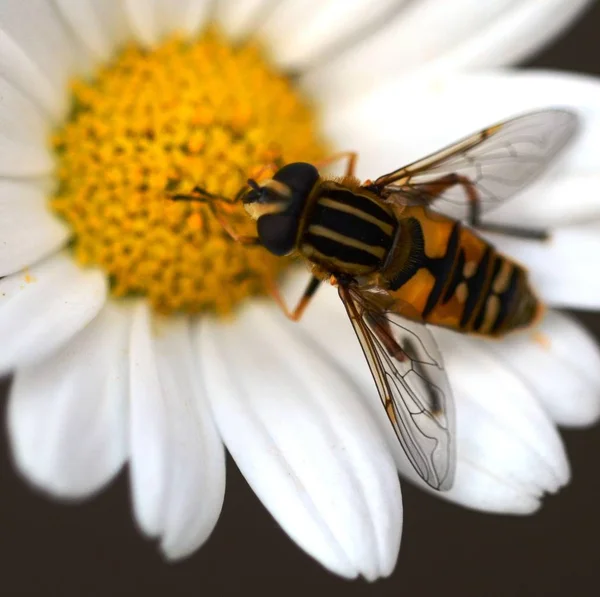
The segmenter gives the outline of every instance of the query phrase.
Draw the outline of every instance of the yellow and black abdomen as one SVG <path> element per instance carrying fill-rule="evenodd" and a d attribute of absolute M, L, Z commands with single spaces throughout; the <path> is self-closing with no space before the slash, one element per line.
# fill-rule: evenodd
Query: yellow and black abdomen
<path fill-rule="evenodd" d="M 389 207 L 376 197 L 366 191 L 351 189 L 333 182 L 325 182 L 318 188 L 299 233 L 298 247 L 302 255 L 332 273 L 343 273 L 356 276 L 369 274 L 380 269 L 385 261 L 392 246 L 397 228 L 397 221 Z"/>
<path fill-rule="evenodd" d="M 511 259 L 501 254 L 472 230 L 455 220 L 433 213 L 423 207 L 409 207 L 402 213 L 400 242 L 396 250 L 399 254 L 390 260 L 392 265 L 384 272 L 393 295 L 412 306 L 416 316 L 429 323 L 454 329 L 458 331 L 488 336 L 501 336 L 515 329 L 530 326 L 542 312 L 542 307 L 529 286 L 526 271 Z"/>

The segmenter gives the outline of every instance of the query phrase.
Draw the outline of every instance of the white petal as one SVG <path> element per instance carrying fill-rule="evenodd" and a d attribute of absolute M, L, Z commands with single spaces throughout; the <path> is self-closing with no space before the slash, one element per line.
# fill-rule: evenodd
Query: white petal
<path fill-rule="evenodd" d="M 167 34 L 173 31 L 181 31 L 191 35 L 196 35 L 206 23 L 206 21 L 210 15 L 212 4 L 210 0 L 166 0 L 159 0 L 157 8 L 163 34 Z"/>
<path fill-rule="evenodd" d="M 225 456 L 224 449 L 213 420 L 208 401 L 201 384 L 193 358 L 190 327 L 186 320 L 181 319 L 164 325 L 155 340 L 156 352 L 160 379 L 168 407 L 166 415 L 169 426 L 169 479 L 163 535 L 161 546 L 168 558 L 184 557 L 196 549 L 208 538 L 216 523 L 222 507 L 225 489 Z"/>
<path fill-rule="evenodd" d="M 93 321 L 71 339 L 68 344 L 43 361 L 18 370 L 12 387 L 8 411 L 8 423 L 14 459 L 22 473 L 31 481 L 46 491 L 60 497 L 76 498 L 88 495 L 98 490 L 115 476 L 125 462 L 127 455 L 126 433 L 127 405 L 127 353 L 129 314 L 108 304 Z"/>
<path fill-rule="evenodd" d="M 147 45 L 154 45 L 163 37 L 174 32 L 182 32 L 192 35 L 196 34 L 205 23 L 210 13 L 211 5 L 210 0 L 125 0 L 134 32 L 140 41 Z"/>
<path fill-rule="evenodd" d="M 78 39 L 82 45 L 88 49 L 96 60 L 105 61 L 109 59 L 112 53 L 113 47 L 110 37 L 104 29 L 96 11 L 96 6 L 100 3 L 96 0 L 54 0 L 63 18 L 70 26 L 73 33 Z"/>
<path fill-rule="evenodd" d="M 175 31 L 182 31 L 191 35 L 196 34 L 205 23 L 210 13 L 211 2 L 207 0 L 125 0 L 126 6 L 133 31 L 139 41 L 147 45 L 154 45 L 164 36 Z"/>
<path fill-rule="evenodd" d="M 200 360 L 218 427 L 232 456 L 255 492 L 283 529 L 306 551 L 330 570 L 347 577 L 361 574 L 369 580 L 388 575 L 394 567 L 401 533 L 401 500 L 398 481 L 392 459 L 371 418 L 360 402 L 353 387 L 316 346 L 301 335 L 301 330 L 270 309 L 254 305 L 241 315 L 235 325 L 222 325 L 208 321 L 204 322 L 197 333 Z"/>
<path fill-rule="evenodd" d="M 412 3 L 381 30 L 357 43 L 341 54 L 317 66 L 303 77 L 304 85 L 317 97 L 330 100 L 359 94 L 374 87 L 382 81 L 414 73 L 426 78 L 467 67 L 501 66 L 522 59 L 549 41 L 566 26 L 589 4 L 589 0 L 575 0 L 567 4 L 562 0 L 537 0 L 481 2 L 477 0 L 423 0 Z"/>
<path fill-rule="evenodd" d="M 375 3 L 369 0 L 288 0 L 274 6 L 264 19 L 263 24 L 255 34 L 270 47 L 273 59 L 281 68 L 300 69 L 316 63 L 331 51 L 335 51 L 342 45 L 350 45 L 353 40 L 361 38 L 381 26 L 406 3 L 406 0 L 381 0 Z"/>
<path fill-rule="evenodd" d="M 216 5 L 215 18 L 219 24 L 230 38 L 235 41 L 245 37 L 251 34 L 255 27 L 259 25 L 265 15 L 272 10 L 272 2 L 269 0 L 220 0 Z"/>
<path fill-rule="evenodd" d="M 585 426 L 596 422 L 600 416 L 600 351 L 595 341 L 584 328 L 570 317 L 551 310 L 547 314 L 535 332 L 528 332 L 512 335 L 500 342 L 486 342 L 481 348 L 493 352 L 500 359 L 511 367 L 529 386 L 554 420 L 560 425 L 573 426 Z"/>
<path fill-rule="evenodd" d="M 432 492 L 438 496 L 468 507 L 496 512 L 515 513 L 531 512 L 539 506 L 539 499 L 544 492 L 553 492 L 568 481 L 569 469 L 562 445 L 555 428 L 527 387 L 502 363 L 479 350 L 473 341 L 452 332 L 436 331 L 446 341 L 441 344 L 455 398 L 457 415 L 458 453 L 457 474 L 454 486 L 450 492 Z M 324 287 L 302 320 L 302 326 L 340 365 L 363 389 L 364 397 L 391 449 L 402 474 L 427 489 L 424 483 L 418 479 L 403 453 L 381 405 L 372 377 L 336 292 Z"/>
<path fill-rule="evenodd" d="M 33 183 L 19 182 L 0 179 L 0 276 L 8 275 L 34 263 L 57 250 L 67 242 L 70 233 L 68 227 L 48 210 L 45 190 Z"/>
<path fill-rule="evenodd" d="M 89 53 L 79 45 L 60 17 L 54 3 L 41 0 L 24 2 L 20 0 L 3 0 L 0 4 L 0 29 L 15 43 L 47 79 L 54 89 L 55 97 L 51 98 L 48 107 L 53 114 L 58 102 L 61 101 L 61 110 L 65 109 L 64 97 L 69 78 L 75 73 L 89 69 L 91 65 Z M 9 63 L 7 55 L 6 67 L 13 76 L 7 77 L 13 81 L 17 79 L 25 84 L 21 89 L 31 97 L 39 97 L 33 87 L 37 82 L 37 78 L 29 82 L 22 76 L 13 78 L 16 69 L 24 65 L 22 59 L 17 63 Z M 2 67 L 5 68 L 3 56 Z"/>
<path fill-rule="evenodd" d="M 589 273 L 597 271 L 600 248 L 600 220 L 587 225 L 574 225 L 550 231 L 552 236 L 546 241 L 538 241 L 526 240 L 495 234 L 486 235 L 498 249 L 512 256 L 529 269 L 532 286 L 542 299 L 552 305 L 586 309 L 600 309 L 600 277 Z"/>
<path fill-rule="evenodd" d="M 436 496 L 468 508 L 485 512 L 516 515 L 526 515 L 535 513 L 541 506 L 542 491 L 535 489 L 524 489 L 520 484 L 507 482 L 501 471 L 499 476 L 484 463 L 479 460 L 472 461 L 467 457 L 461 456 L 457 463 L 457 468 L 454 486 L 451 492 L 439 492 Z M 476 425 L 483 424 L 483 429 L 488 431 L 487 421 L 477 421 L 477 413 L 471 414 L 467 411 L 461 419 Z M 488 450 L 492 451 L 492 458 L 494 451 L 493 444 L 486 442 L 481 453 L 482 459 L 487 458 Z M 508 437 L 496 434 L 490 440 L 498 442 L 507 441 Z M 524 466 L 530 464 L 525 457 Z M 514 456 L 521 459 L 521 453 Z M 473 448 L 478 449 L 474 443 Z"/>
<path fill-rule="evenodd" d="M 59 121 L 66 109 L 66 98 L 62 90 L 57 89 L 41 69 L 26 53 L 4 30 L 0 28 L 0 74 L 15 87 L 24 93 L 55 122 Z"/>
<path fill-rule="evenodd" d="M 168 469 L 167 453 L 168 425 L 164 416 L 166 408 L 163 400 L 155 354 L 153 348 L 150 326 L 150 313 L 145 303 L 141 302 L 136 307 L 131 330 L 130 353 L 130 446 L 131 460 L 130 469 L 133 504 L 137 521 L 143 531 L 150 536 L 158 536 L 162 530 L 165 510 Z"/>
<path fill-rule="evenodd" d="M 160 36 L 160 24 L 158 21 L 156 7 L 158 0 L 124 0 L 125 9 L 126 9 L 132 32 L 139 42 L 149 46 L 156 44 Z"/>
<path fill-rule="evenodd" d="M 113 50 L 131 38 L 131 30 L 123 0 L 88 0 L 93 7 L 93 10 L 99 22 L 103 32 L 109 41 L 110 46 Z"/>
<path fill-rule="evenodd" d="M 47 148 L 50 124 L 34 103 L 5 79 L 0 76 L 0 96 L 2 100 L 0 104 L 0 176 L 38 176 L 50 173 L 53 167 L 53 160 Z"/>
<path fill-rule="evenodd" d="M 436 69 L 439 73 L 449 68 L 459 69 L 464 68 L 500 66 L 513 64 L 522 61 L 547 45 L 567 28 L 589 7 L 593 0 L 572 0 L 566 4 L 563 0 L 527 0 L 518 2 L 512 2 L 510 7 L 501 18 L 488 22 L 488 26 L 455 46 L 449 54 L 442 57 Z"/>
<path fill-rule="evenodd" d="M 94 269 L 81 269 L 66 254 L 60 254 L 33 266 L 30 270 L 11 275 L 0 280 L 0 328 L 2 335 L 0 346 L 0 372 L 4 373 L 16 367 L 34 363 L 48 356 L 68 342 L 71 338 L 97 315 L 106 300 L 107 284 L 103 273 Z"/>
<path fill-rule="evenodd" d="M 583 326 L 567 315 L 554 311 L 550 311 L 541 327 L 541 333 L 546 334 L 551 341 L 552 349 L 561 357 L 573 365 L 577 364 L 595 384 L 600 383 L 600 370 L 598 366 L 600 355 L 597 341 L 592 338 L 590 334 Z"/>
<path fill-rule="evenodd" d="M 600 221 L 600 203 L 592 191 L 600 186 L 600 164 L 596 173 L 580 175 L 561 167 L 560 158 L 556 164 L 551 165 L 547 173 L 527 190 L 486 215 L 486 221 L 548 229 L 593 220 Z"/>
<path fill-rule="evenodd" d="M 136 308 L 132 329 L 130 363 L 131 405 L 131 429 L 130 434 L 132 495 L 136 517 L 142 530 L 150 536 L 160 536 L 163 551 L 168 558 L 184 557 L 196 549 L 206 540 L 217 521 L 223 502 L 225 482 L 224 452 L 194 368 L 189 327 L 186 319 L 151 321 L 148 307 L 141 301 Z"/>

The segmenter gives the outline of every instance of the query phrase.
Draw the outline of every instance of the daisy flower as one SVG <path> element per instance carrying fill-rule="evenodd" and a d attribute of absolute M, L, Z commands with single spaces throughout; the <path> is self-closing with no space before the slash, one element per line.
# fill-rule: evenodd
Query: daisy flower
<path fill-rule="evenodd" d="M 564 29 L 590 3 L 584 0 L 495 0 L 342 2 L 154 0 L 4 0 L 0 5 L 0 325 L 0 371 L 15 372 L 8 405 L 8 425 L 15 466 L 32 484 L 53 496 L 76 500 L 97 492 L 128 464 L 134 516 L 143 534 L 157 539 L 167 559 L 183 558 L 205 542 L 218 520 L 225 488 L 225 446 L 266 508 L 295 542 L 325 567 L 341 576 L 372 579 L 391 574 L 398 554 L 403 516 L 398 472 L 413 478 L 384 412 L 337 293 L 323 289 L 300 324 L 290 324 L 264 295 L 268 278 L 282 270 L 283 260 L 232 244 L 205 206 L 166 202 L 165 189 L 187 190 L 199 183 L 210 192 L 233 196 L 249 173 L 276 159 L 316 161 L 331 148 L 360 150 L 358 175 L 367 178 L 393 169 L 495 121 L 548 103 L 574 107 L 584 118 L 584 132 L 576 144 L 535 187 L 493 214 L 502 222 L 527 222 L 553 230 L 549 243 L 493 238 L 498 247 L 529 267 L 536 290 L 552 305 L 597 309 L 600 305 L 600 281 L 587 276 L 600 249 L 600 204 L 590 193 L 600 172 L 594 150 L 600 131 L 600 85 L 594 80 L 563 74 L 503 71 L 499 68 L 526 57 Z M 495 344 L 438 331 L 458 409 L 458 464 L 455 487 L 439 496 L 465 506 L 502 513 L 530 513 L 539 508 L 541 497 L 569 482 L 569 465 L 555 425 L 581 426 L 593 423 L 600 413 L 600 353 L 588 334 L 570 317 L 550 310 L 536 335 L 520 334 Z M 233 208 L 229 215 L 237 230 L 252 225 Z M 489 69 L 476 74 L 456 74 L 463 66 Z"/>

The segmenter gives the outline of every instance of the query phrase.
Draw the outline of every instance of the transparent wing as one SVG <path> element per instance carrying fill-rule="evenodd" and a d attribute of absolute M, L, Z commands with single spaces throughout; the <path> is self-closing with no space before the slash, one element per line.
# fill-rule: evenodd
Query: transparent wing
<path fill-rule="evenodd" d="M 432 487 L 439 490 L 447 490 L 452 486 L 455 468 L 455 450 L 454 413 L 451 393 L 439 351 L 431 333 L 423 324 L 411 321 L 391 310 L 387 310 L 372 296 L 353 287 L 339 285 L 339 294 L 345 306 L 373 375 L 384 407 L 401 445 L 417 473 Z"/>
<path fill-rule="evenodd" d="M 434 208 L 458 219 L 467 217 L 470 202 L 465 185 L 456 185 L 446 189 L 439 180 L 451 174 L 456 174 L 471 182 L 478 197 L 482 212 L 496 207 L 528 185 L 544 171 L 547 166 L 576 133 L 579 119 L 573 112 L 557 109 L 551 109 L 526 114 L 503 122 L 483 130 L 423 159 L 378 178 L 373 184 L 386 196 L 397 194 L 397 199 L 421 203 L 435 202 Z"/>

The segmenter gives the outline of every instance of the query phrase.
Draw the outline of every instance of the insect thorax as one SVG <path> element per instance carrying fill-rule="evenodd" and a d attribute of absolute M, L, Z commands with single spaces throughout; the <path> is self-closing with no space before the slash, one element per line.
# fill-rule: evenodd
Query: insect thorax
<path fill-rule="evenodd" d="M 301 230 L 298 244 L 300 252 L 306 258 L 333 273 L 345 273 L 357 276 L 365 275 L 379 270 L 385 262 L 396 235 L 397 222 L 390 208 L 383 203 L 376 195 L 358 188 L 352 189 L 333 181 L 324 181 L 319 185 L 311 199 Z"/>

